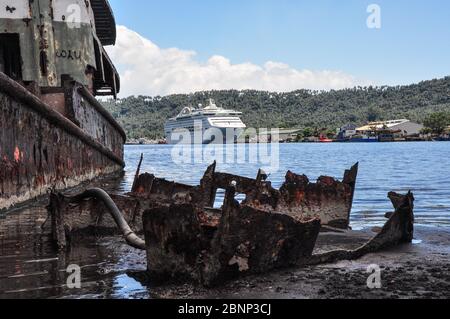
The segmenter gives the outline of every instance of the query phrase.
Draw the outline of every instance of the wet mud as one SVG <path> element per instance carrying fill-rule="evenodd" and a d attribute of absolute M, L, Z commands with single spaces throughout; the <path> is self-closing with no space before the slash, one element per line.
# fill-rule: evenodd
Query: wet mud
<path fill-rule="evenodd" d="M 57 253 L 51 242 L 49 233 L 41 229 L 47 218 L 44 202 L 40 202 L 31 207 L 0 216 L 0 298 L 134 298 L 269 298 L 273 299 L 344 298 L 450 298 L 450 228 L 417 226 L 414 243 L 410 245 L 402 245 L 380 253 L 370 254 L 355 261 L 346 261 L 325 265 L 276 271 L 263 275 L 253 275 L 229 282 L 219 288 L 210 289 L 188 284 L 167 283 L 163 285 L 149 281 L 145 274 L 147 265 L 145 252 L 136 250 L 126 245 L 121 237 L 108 237 L 88 238 L 73 245 L 67 252 Z M 371 230 L 343 234 L 327 233 L 320 235 L 315 253 L 330 251 L 338 247 L 350 249 L 356 248 L 375 235 Z M 70 264 L 78 264 L 81 268 L 82 289 L 69 289 L 66 284 L 69 274 L 65 271 Z M 379 265 L 381 269 L 382 289 L 368 289 L 367 284 L 368 276 L 367 267 L 373 264 Z"/>

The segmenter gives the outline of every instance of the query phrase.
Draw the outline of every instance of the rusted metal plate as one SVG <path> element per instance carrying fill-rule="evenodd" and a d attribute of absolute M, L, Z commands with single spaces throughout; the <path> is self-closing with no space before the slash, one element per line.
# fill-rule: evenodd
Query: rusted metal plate
<path fill-rule="evenodd" d="M 163 206 L 146 211 L 143 217 L 143 224 L 147 249 L 148 271 L 152 277 L 166 280 L 171 279 L 190 279 L 207 286 L 217 285 L 225 281 L 245 274 L 262 273 L 274 269 L 296 265 L 303 258 L 308 258 L 312 254 L 320 229 L 320 221 L 316 219 L 302 222 L 285 215 L 268 213 L 246 206 L 242 206 L 234 200 L 235 188 L 231 187 L 227 190 L 225 203 L 218 224 L 204 223 L 194 207 L 190 204 Z"/>
<path fill-rule="evenodd" d="M 297 175 L 291 172 L 286 173 L 286 181 L 279 190 L 274 189 L 271 184 L 263 178 L 264 174 L 260 171 L 256 179 L 248 178 L 226 173 L 215 172 L 216 164 L 214 163 L 206 171 L 199 186 L 194 187 L 164 180 L 149 174 L 144 174 L 138 177 L 133 188 L 131 195 L 169 202 L 175 198 L 184 203 L 190 203 L 197 207 L 201 210 L 206 207 L 213 207 L 218 189 L 225 189 L 232 184 L 235 186 L 237 193 L 246 195 L 243 205 L 264 211 L 288 215 L 299 220 L 317 218 L 321 220 L 322 225 L 342 229 L 348 229 L 353 201 L 358 170 L 358 164 L 354 165 L 351 169 L 346 171 L 342 182 L 327 176 L 320 177 L 316 183 L 312 183 L 305 175 Z"/>
<path fill-rule="evenodd" d="M 18 84 L 0 73 L 0 210 L 36 197 L 46 194 L 49 188 L 66 189 L 95 178 L 123 172 L 123 147 L 124 141 L 119 132 L 115 133 L 116 138 L 111 137 L 111 150 L 94 137 L 90 136 L 78 126 L 45 104 Z M 90 122 L 91 126 L 104 127 L 108 121 L 100 119 Z"/>
<path fill-rule="evenodd" d="M 414 196 L 410 191 L 407 195 L 403 195 L 392 192 L 387 195 L 395 207 L 395 212 L 385 214 L 390 217 L 388 221 L 384 226 L 380 232 L 371 240 L 366 244 L 355 250 L 338 250 L 313 256 L 304 263 L 310 265 L 336 262 L 342 260 L 355 260 L 367 254 L 377 252 L 403 244 L 408 244 L 412 243 L 414 236 Z"/>
<path fill-rule="evenodd" d="M 323 225 L 341 229 L 349 229 L 350 215 L 352 207 L 358 169 L 358 164 L 355 164 L 350 170 L 346 171 L 342 182 L 338 181 L 332 177 L 322 176 L 314 183 L 309 180 L 307 176 L 295 174 L 289 171 L 286 175 L 286 180 L 279 191 L 273 189 L 268 183 L 262 183 L 249 194 L 243 203 L 246 205 L 262 210 L 287 214 L 295 218 L 301 219 L 314 217 L 320 219 Z"/>
<path fill-rule="evenodd" d="M 156 195 L 144 196 L 137 196 L 133 193 L 125 196 L 111 196 L 135 232 L 143 232 L 145 236 L 145 243 L 138 239 L 147 252 L 148 273 L 154 281 L 183 280 L 193 281 L 206 286 L 214 286 L 242 275 L 266 273 L 271 270 L 295 266 L 313 265 L 357 259 L 369 253 L 377 252 L 397 245 L 411 243 L 414 233 L 414 196 L 410 193 L 406 195 L 392 193 L 388 194 L 395 208 L 395 213 L 388 213 L 389 220 L 377 236 L 356 250 L 337 250 L 319 254 L 313 254 L 322 225 L 319 219 L 314 217 L 304 217 L 300 218 L 279 212 L 264 211 L 244 204 L 239 204 L 235 199 L 237 187 L 229 186 L 226 191 L 223 209 L 200 208 L 191 202 L 163 197 L 159 202 Z M 105 206 L 92 198 L 85 200 L 74 201 L 74 197 L 67 197 L 53 193 L 49 207 L 52 218 L 53 238 L 61 249 L 67 247 L 70 240 L 76 239 L 76 235 L 89 235 L 107 233 L 119 233 L 115 223 Z"/>

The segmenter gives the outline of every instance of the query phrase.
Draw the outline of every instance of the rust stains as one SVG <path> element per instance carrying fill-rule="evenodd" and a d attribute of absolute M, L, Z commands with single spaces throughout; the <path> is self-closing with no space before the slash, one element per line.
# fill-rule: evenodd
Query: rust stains
<path fill-rule="evenodd" d="M 103 144 L 95 140 L 96 136 L 91 135 L 44 103 L 17 83 L 13 81 L 0 72 L 0 210 L 7 209 L 31 199 L 42 195 L 46 195 L 49 188 L 54 188 L 61 190 L 69 188 L 99 177 L 123 172 L 123 145 L 124 141 L 120 133 L 113 130 L 107 133 L 109 140 Z M 85 123 L 93 127 L 105 127 L 106 120 L 99 117 L 96 122 Z M 76 103 L 71 106 L 77 108 Z"/>
<path fill-rule="evenodd" d="M 124 219 L 135 233 L 144 234 L 148 273 L 154 280 L 163 281 L 175 279 L 193 281 L 206 286 L 214 286 L 242 275 L 258 274 L 277 269 L 295 266 L 313 265 L 360 258 L 364 255 L 404 243 L 411 243 L 414 231 L 414 196 L 410 192 L 406 196 L 390 192 L 389 196 L 396 211 L 388 214 L 389 220 L 378 235 L 357 250 L 338 250 L 320 254 L 313 254 L 321 230 L 331 225 L 348 227 L 348 219 L 355 188 L 358 165 L 345 172 L 343 182 L 330 177 L 320 177 L 314 184 L 305 176 L 287 172 L 284 185 L 278 190 L 274 190 L 263 171 L 259 171 L 256 180 L 230 174 L 218 173 L 214 162 L 206 171 L 199 185 L 195 187 L 161 179 L 147 173 L 141 174 L 139 165 L 131 193 L 123 196 L 111 196 L 123 215 Z M 104 204 L 94 198 L 79 200 L 59 194 L 52 194 L 49 207 L 55 240 L 60 248 L 64 248 L 79 235 L 106 233 L 117 233 L 116 224 Z M 212 208 L 218 188 L 226 188 L 225 198 L 221 209 Z M 236 199 L 236 194 L 246 194 L 246 199 L 240 204 Z"/>
<path fill-rule="evenodd" d="M 20 162 L 21 159 L 21 155 L 20 150 L 16 145 L 14 152 L 14 158 L 15 162 L 18 162 L 16 163 Z M 22 156 L 23 158 L 23 154 L 22 152 Z"/>
<path fill-rule="evenodd" d="M 191 203 L 201 210 L 206 207 L 214 207 L 218 189 L 227 189 L 231 184 L 235 185 L 236 192 L 246 196 L 243 204 L 257 209 L 273 213 L 283 213 L 299 220 L 314 218 L 321 220 L 322 225 L 342 229 L 348 229 L 359 164 L 354 165 L 350 170 L 346 171 L 342 182 L 327 176 L 320 177 L 316 183 L 312 183 L 305 175 L 297 175 L 289 171 L 286 175 L 286 181 L 279 190 L 273 188 L 271 182 L 267 181 L 267 176 L 261 169 L 255 179 L 224 173 L 216 172 L 216 162 L 206 170 L 199 186 L 195 187 L 167 181 L 146 173 L 139 176 L 135 179 L 131 195 L 168 202 L 174 200 L 185 203 Z"/>
<path fill-rule="evenodd" d="M 216 285 L 244 274 L 256 274 L 266 272 L 274 269 L 293 266 L 312 254 L 320 229 L 320 221 L 316 219 L 302 222 L 280 214 L 273 214 L 255 209 L 247 206 L 242 206 L 234 200 L 236 188 L 229 187 L 226 193 L 224 207 L 218 211 L 216 218 L 206 219 L 197 213 L 194 207 L 188 204 L 161 206 L 146 211 L 143 216 L 143 224 L 147 249 L 147 257 L 149 273 L 153 278 L 176 279 L 184 278 L 198 282 L 206 286 Z"/>

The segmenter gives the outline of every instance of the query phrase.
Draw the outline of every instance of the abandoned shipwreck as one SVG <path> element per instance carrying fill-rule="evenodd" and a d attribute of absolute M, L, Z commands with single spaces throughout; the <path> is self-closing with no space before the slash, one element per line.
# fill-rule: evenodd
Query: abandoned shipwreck
<path fill-rule="evenodd" d="M 273 188 L 265 173 L 260 170 L 255 179 L 217 172 L 215 162 L 206 171 L 198 186 L 191 186 L 158 178 L 148 173 L 140 174 L 140 163 L 131 192 L 127 194 L 109 194 L 101 189 L 88 189 L 81 193 L 68 195 L 54 192 L 50 195 L 50 203 L 48 207 L 50 232 L 56 245 L 62 250 L 69 249 L 77 241 L 104 234 L 122 234 L 129 246 L 146 251 L 148 274 L 152 281 L 191 281 L 207 286 L 214 286 L 243 275 L 264 273 L 272 270 L 289 267 L 311 265 L 356 259 L 370 253 L 412 241 L 414 232 L 414 196 L 410 193 L 404 195 L 388 193 L 395 210 L 386 214 L 388 221 L 377 235 L 359 248 L 353 250 L 339 249 L 318 254 L 314 252 L 320 232 L 348 232 L 352 205 L 358 169 L 358 164 L 346 171 L 342 182 L 327 176 L 320 177 L 316 182 L 312 182 L 304 175 L 287 172 L 285 182 L 280 189 Z M 215 208 L 217 189 L 226 189 L 225 197 L 221 208 Z M 235 199 L 238 194 L 246 195 L 241 203 Z"/>
<path fill-rule="evenodd" d="M 58 249 L 69 249 L 77 240 L 105 234 L 122 234 L 130 246 L 146 251 L 148 274 L 154 278 L 191 280 L 206 286 L 212 286 L 243 274 L 257 274 L 284 267 L 311 265 L 361 257 L 365 254 L 412 241 L 414 230 L 414 195 L 388 194 L 395 211 L 387 214 L 388 221 L 380 233 L 366 244 L 355 250 L 335 250 L 315 255 L 316 242 L 321 232 L 347 232 L 350 228 L 350 219 L 359 165 L 354 166 L 345 172 L 342 181 L 324 175 L 314 183 L 305 176 L 289 171 L 282 187 L 276 190 L 261 169 L 254 179 L 216 171 L 216 163 L 208 167 L 198 186 L 191 186 L 158 178 L 148 173 L 140 173 L 142 158 L 130 194 L 109 194 L 98 187 L 79 192 L 73 187 L 100 177 L 119 175 L 123 172 L 125 132 L 94 97 L 101 95 L 116 96 L 120 88 L 119 77 L 103 46 L 115 44 L 116 33 L 114 17 L 107 0 L 0 0 L 0 211 L 49 193 L 48 218 L 44 225 Z M 218 189 L 225 190 L 225 198 L 220 208 L 215 207 Z M 246 196 L 242 203 L 236 200 L 238 194 Z"/>
<path fill-rule="evenodd" d="M 0 0 L 0 15 L 0 210 L 8 209 L 17 204 L 45 194 L 49 188 L 65 189 L 95 178 L 121 172 L 124 166 L 123 147 L 126 138 L 123 129 L 94 97 L 100 95 L 116 95 L 120 88 L 119 77 L 103 46 L 115 44 L 116 30 L 114 17 L 107 0 Z"/>

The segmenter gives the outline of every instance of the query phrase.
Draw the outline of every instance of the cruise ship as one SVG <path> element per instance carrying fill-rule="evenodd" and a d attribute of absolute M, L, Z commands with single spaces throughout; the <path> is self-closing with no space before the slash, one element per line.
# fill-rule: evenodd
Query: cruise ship
<path fill-rule="evenodd" d="M 166 139 L 168 144 L 227 144 L 236 143 L 239 137 L 247 127 L 240 118 L 243 113 L 232 110 L 227 110 L 216 105 L 214 100 L 210 99 L 208 106 L 204 107 L 200 104 L 198 108 L 189 107 L 185 107 L 178 116 L 168 120 L 165 125 L 165 131 Z"/>

